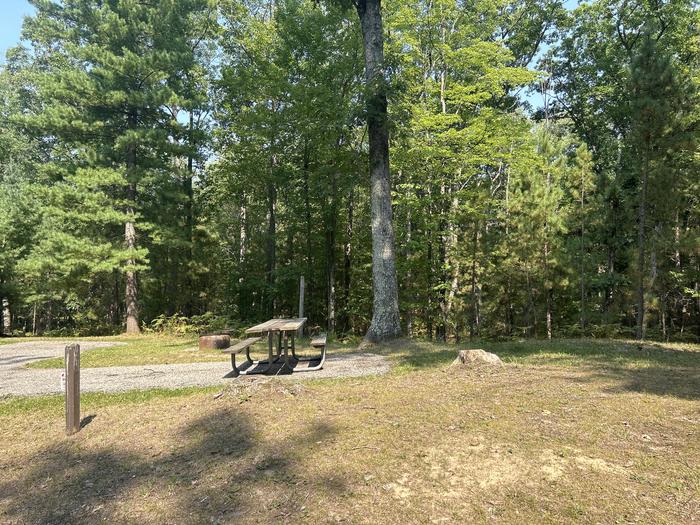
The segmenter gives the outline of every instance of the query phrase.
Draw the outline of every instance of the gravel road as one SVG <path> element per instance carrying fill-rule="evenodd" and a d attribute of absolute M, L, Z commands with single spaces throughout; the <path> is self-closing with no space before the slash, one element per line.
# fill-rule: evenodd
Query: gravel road
<path fill-rule="evenodd" d="M 223 377 L 231 371 L 230 362 L 204 362 L 187 364 L 126 366 L 99 368 L 82 368 L 81 373 L 81 391 L 118 392 L 156 388 L 179 388 L 193 386 L 208 386 L 224 384 L 234 381 L 247 381 L 247 376 L 235 379 Z M 61 369 L 30 369 L 23 366 L 30 361 L 61 356 L 68 342 L 41 341 L 0 345 L 0 396 L 16 395 L 25 396 L 60 393 Z M 368 353 L 329 356 L 322 370 L 278 376 L 298 380 L 343 377 L 353 377 L 382 374 L 389 371 L 390 365 L 385 357 Z M 81 351 L 124 343 L 80 341 Z"/>

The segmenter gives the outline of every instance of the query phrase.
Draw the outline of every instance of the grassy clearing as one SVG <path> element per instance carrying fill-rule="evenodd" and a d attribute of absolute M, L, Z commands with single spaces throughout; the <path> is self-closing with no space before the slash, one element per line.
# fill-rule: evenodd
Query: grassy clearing
<path fill-rule="evenodd" d="M 454 356 L 454 348 L 405 341 L 379 350 L 395 357 L 398 371 L 386 377 L 293 383 L 264 379 L 251 384 L 235 383 L 221 394 L 213 389 L 85 397 L 83 414 L 95 417 L 76 437 L 64 438 L 61 399 L 4 402 L 0 407 L 0 523 L 281 523 L 632 523 L 666 524 L 691 523 L 700 519 L 700 370 L 697 347 L 664 347 L 646 351 L 618 342 L 572 342 L 480 345 L 500 353 L 509 364 L 502 369 L 461 370 L 444 367 Z"/>
<path fill-rule="evenodd" d="M 228 355 L 216 350 L 199 351 L 197 336 L 179 336 L 145 335 L 135 337 L 120 336 L 108 337 L 78 338 L 55 338 L 59 341 L 110 341 L 126 343 L 125 345 L 89 350 L 81 354 L 81 366 L 89 368 L 100 367 L 165 364 L 222 361 L 230 359 Z M 64 366 L 62 357 L 28 363 L 28 368 L 60 368 Z M 266 346 L 262 343 L 258 343 L 254 351 L 255 355 L 264 356 L 267 351 Z M 35 338 L 14 339 L 17 342 L 40 340 Z M 308 340 L 303 340 L 300 344 L 301 349 Z M 351 351 L 349 346 L 341 351 Z M 353 346 L 352 351 L 357 350 Z"/>
<path fill-rule="evenodd" d="M 74 341 L 110 341 L 126 343 L 125 345 L 90 350 L 81 354 L 81 367 L 100 367 L 182 363 L 225 360 L 229 357 L 218 351 L 199 351 L 196 335 L 192 337 L 158 336 L 149 335 L 134 337 L 121 336 L 94 338 L 78 338 Z M 32 362 L 27 366 L 31 368 L 60 368 L 64 366 L 62 357 Z M 58 340 L 67 340 L 65 337 Z"/>
<path fill-rule="evenodd" d="M 561 339 L 552 341 L 540 340 L 519 340 L 504 342 L 478 342 L 455 345 L 416 340 L 403 340 L 388 347 L 367 349 L 392 357 L 397 365 L 397 371 L 407 371 L 448 365 L 454 358 L 456 350 L 462 348 L 481 348 L 496 353 L 507 363 L 529 365 L 566 366 L 597 366 L 624 368 L 651 368 L 659 366 L 684 367 L 700 366 L 700 345 L 673 343 L 645 343 L 641 351 L 635 341 L 582 339 Z M 126 346 L 120 346 L 91 350 L 81 355 L 81 367 L 100 367 L 180 363 L 228 360 L 227 356 L 218 351 L 198 351 L 196 337 L 185 337 L 145 335 L 136 337 L 121 336 L 94 338 L 80 338 L 76 340 L 91 340 L 125 342 Z M 358 340 L 345 343 L 333 343 L 329 351 L 330 355 L 357 351 Z M 63 358 L 56 358 L 29 363 L 30 368 L 63 368 Z M 257 344 L 255 353 L 264 355 L 266 351 L 263 344 Z M 0 340 L 0 342 L 40 340 L 33 338 Z M 301 348 L 309 341 L 301 341 Z"/>

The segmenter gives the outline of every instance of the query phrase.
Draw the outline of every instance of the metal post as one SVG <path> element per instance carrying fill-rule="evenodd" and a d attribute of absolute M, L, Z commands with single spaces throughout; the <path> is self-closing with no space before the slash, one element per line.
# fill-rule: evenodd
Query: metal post
<path fill-rule="evenodd" d="M 70 344 L 65 347 L 65 397 L 66 419 L 66 435 L 72 435 L 80 430 L 80 346 L 77 344 Z"/>

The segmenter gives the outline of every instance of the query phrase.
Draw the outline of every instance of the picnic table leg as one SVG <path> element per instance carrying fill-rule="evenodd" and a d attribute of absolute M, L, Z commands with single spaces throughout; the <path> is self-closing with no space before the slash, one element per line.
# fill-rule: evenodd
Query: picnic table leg
<path fill-rule="evenodd" d="M 268 333 L 268 353 L 269 357 L 268 360 L 268 364 L 271 366 L 273 362 L 273 332 L 271 331 L 269 332 Z"/>
<path fill-rule="evenodd" d="M 295 338 L 296 332 L 292 332 L 291 335 L 291 351 L 293 359 L 298 360 L 295 350 Z"/>
<path fill-rule="evenodd" d="M 237 377 L 241 374 L 236 364 L 236 354 L 232 353 L 230 357 L 231 357 L 232 372 L 231 372 L 224 377 Z"/>
<path fill-rule="evenodd" d="M 249 366 L 244 371 L 237 367 L 236 371 L 240 375 L 263 374 L 270 370 L 274 361 L 273 358 L 273 333 L 268 331 L 268 360 L 259 360 L 255 361 L 251 359 L 248 347 L 246 350 L 246 354 Z M 266 365 L 265 367 L 259 370 L 251 370 L 259 365 Z M 232 355 L 232 365 L 234 362 L 235 355 Z"/>
<path fill-rule="evenodd" d="M 293 370 L 292 366 L 291 366 L 289 353 L 288 348 L 288 333 L 285 331 L 283 336 L 284 344 L 283 348 L 285 365 L 290 371 Z"/>
<path fill-rule="evenodd" d="M 276 361 L 278 361 L 282 355 L 283 350 L 282 349 L 283 338 L 282 335 L 282 331 L 278 332 L 277 350 Z"/>

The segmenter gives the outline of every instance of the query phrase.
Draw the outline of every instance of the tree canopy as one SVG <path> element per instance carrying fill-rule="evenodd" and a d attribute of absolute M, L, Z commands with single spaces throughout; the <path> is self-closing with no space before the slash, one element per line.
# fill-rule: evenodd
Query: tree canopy
<path fill-rule="evenodd" d="M 275 316 L 296 316 L 300 275 L 307 281 L 305 312 L 311 323 L 340 336 L 384 333 L 456 340 L 478 337 L 609 335 L 683 339 L 700 338 L 700 157 L 698 146 L 700 115 L 700 11 L 694 1 L 592 0 L 568 11 L 560 0 L 398 0 L 381 4 L 379 32 L 363 15 L 380 7 L 379 1 L 244 0 L 33 0 L 37 12 L 25 20 L 21 43 L 10 51 L 0 73 L 0 290 L 5 331 L 48 333 L 138 332 L 175 316 L 206 325 L 235 326 Z"/>

